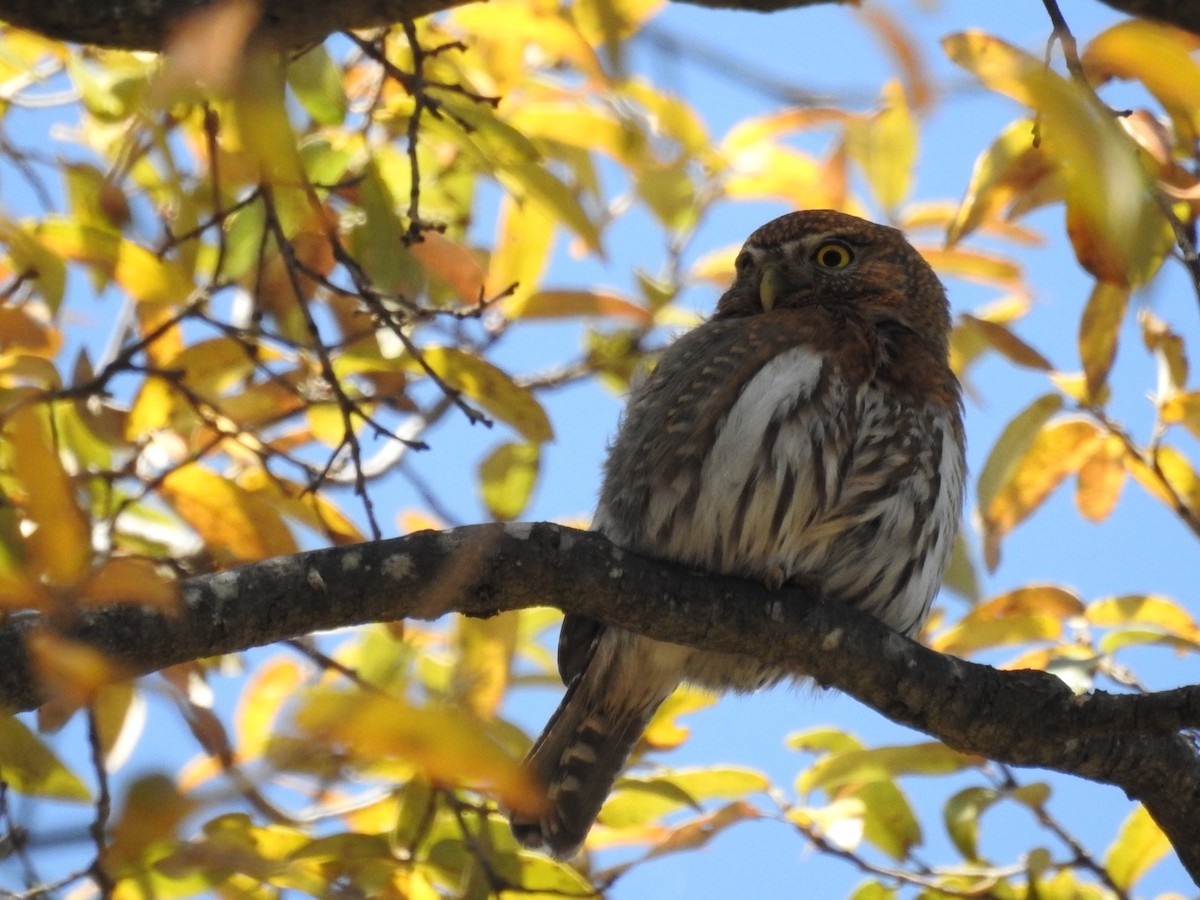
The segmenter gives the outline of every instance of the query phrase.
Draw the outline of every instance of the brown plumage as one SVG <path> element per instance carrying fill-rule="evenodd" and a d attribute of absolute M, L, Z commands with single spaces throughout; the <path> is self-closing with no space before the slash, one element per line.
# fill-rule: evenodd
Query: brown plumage
<path fill-rule="evenodd" d="M 786 214 L 753 232 L 737 258 L 737 276 L 710 320 L 671 344 L 646 382 L 634 392 L 609 457 L 593 527 L 630 551 L 779 586 L 793 582 L 868 611 L 908 636 L 919 631 L 937 589 L 959 524 L 964 474 L 960 389 L 947 361 L 950 320 L 945 294 L 933 271 L 897 230 L 830 210 Z M 579 616 L 566 616 L 560 638 L 558 667 L 568 687 L 564 699 L 530 752 L 527 765 L 548 791 L 548 810 L 538 821 L 514 817 L 513 830 L 522 842 L 567 857 L 580 847 L 624 763 L 657 707 L 684 680 L 715 689 L 754 690 L 785 675 L 747 656 L 705 652 L 656 641 Z"/>

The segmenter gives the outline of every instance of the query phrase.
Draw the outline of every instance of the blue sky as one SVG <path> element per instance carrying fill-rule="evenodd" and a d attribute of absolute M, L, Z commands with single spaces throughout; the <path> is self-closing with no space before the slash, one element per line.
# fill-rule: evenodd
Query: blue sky
<path fill-rule="evenodd" d="M 1085 599 L 1129 592 L 1158 592 L 1173 597 L 1200 616 L 1195 580 L 1196 539 L 1135 484 L 1129 484 L 1115 515 L 1101 527 L 1080 523 L 1067 487 L 1007 541 L 1000 569 L 982 579 L 985 597 L 1029 583 L 1051 582 L 1077 589 Z M 764 16 L 674 5 L 661 14 L 653 26 L 682 42 L 715 47 L 802 89 L 853 100 L 865 111 L 894 70 L 851 10 L 830 5 Z M 1050 27 L 1041 3 L 900 2 L 889 4 L 915 36 L 943 93 L 923 131 L 915 200 L 960 198 L 975 157 L 1021 108 L 986 92 L 941 56 L 937 40 L 948 33 L 976 26 L 1039 54 Z M 703 851 L 639 866 L 613 889 L 616 898 L 845 897 L 863 876 L 846 863 L 816 855 L 786 825 L 761 821 L 735 827 Z M 782 688 L 752 697 L 729 698 L 688 720 L 694 738 L 661 761 L 675 767 L 730 763 L 762 769 L 787 791 L 806 759 L 784 748 L 786 734 L 824 724 L 850 731 L 872 745 L 923 740 L 838 694 Z M 622 400 L 597 385 L 581 385 L 544 397 L 557 433 L 526 519 L 586 519 L 594 503 L 605 445 L 616 427 Z M 1092 286 L 1064 243 L 1061 207 L 1030 217 L 1047 238 L 1047 246 L 1019 256 L 1035 292 L 1033 310 L 1017 330 L 1065 371 L 1079 368 L 1074 342 L 1080 309 Z M 693 104 L 716 137 L 747 116 L 776 111 L 780 101 L 642 42 L 631 49 L 630 66 Z M 410 460 L 463 523 L 486 518 L 475 494 L 475 467 L 502 435 L 486 433 L 452 417 L 428 436 L 435 450 Z M 616 224 L 607 237 L 608 261 L 573 259 L 561 244 L 546 284 L 610 286 L 632 293 L 634 267 L 655 271 L 665 258 L 662 244 L 636 215 Z M 1049 387 L 1044 379 L 992 357 L 974 371 L 982 401 L 966 406 L 970 468 L 977 475 L 995 438 L 1012 416 Z M 1052 811 L 1100 855 L 1131 808 L 1119 791 L 1038 772 L 1021 772 L 1023 780 L 1053 783 Z M 1142 438 L 1153 416 L 1145 395 L 1154 385 L 1154 369 L 1131 315 L 1124 330 L 1113 382 L 1120 385 L 1114 413 Z M 499 360 L 519 374 L 567 356 L 580 331 L 575 326 L 536 324 L 504 344 Z M 788 210 L 779 204 L 725 204 L 707 218 L 692 246 L 691 258 L 740 241 L 764 220 Z M 1177 266 L 1169 269 L 1139 300 L 1195 344 L 1200 332 L 1196 297 Z M 903 786 L 923 815 L 927 840 L 919 855 L 930 862 L 954 858 L 940 823 L 940 802 L 970 781 L 933 782 L 910 778 Z M 1034 842 L 1063 851 L 1020 814 L 998 810 L 984 818 L 983 853 L 1005 863 Z M 152 733 L 127 771 L 176 766 L 195 750 L 167 710 L 156 708 Z M 1195 661 L 1148 650 L 1127 657 L 1150 687 L 1162 688 L 1196 680 Z M 558 698 L 548 690 L 520 692 L 506 712 L 531 732 L 538 729 Z M 1120 17 L 1095 1 L 1081 0 L 1063 9 L 1077 36 L 1083 41 Z M 395 533 L 393 511 L 421 506 L 419 498 L 398 478 L 375 500 L 387 533 Z M 1173 858 L 1153 871 L 1137 894 L 1195 893 Z M 997 296 L 993 291 L 953 281 L 948 286 L 955 311 L 969 311 Z M 704 314 L 716 299 L 712 290 L 696 289 L 684 301 Z M 0 192 L 7 209 L 20 208 L 11 173 L 5 173 Z M 233 679 L 219 686 L 220 698 L 233 699 L 239 684 Z M 95 316 L 90 298 L 75 298 L 76 309 Z M 953 613 L 961 609 L 960 599 L 941 598 Z M 79 741 L 77 726 L 62 737 Z"/>

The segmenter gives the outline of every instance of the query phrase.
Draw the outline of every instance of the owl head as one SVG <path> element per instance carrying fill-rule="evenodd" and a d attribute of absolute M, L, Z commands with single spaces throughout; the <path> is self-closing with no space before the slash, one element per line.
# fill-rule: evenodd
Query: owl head
<path fill-rule="evenodd" d="M 950 326 L 949 307 L 943 287 L 929 265 L 898 230 L 833 210 L 807 210 L 790 213 L 768 222 L 750 235 L 735 260 L 736 279 L 719 301 L 714 318 L 777 314 L 813 306 L 837 307 L 877 328 L 900 327 L 912 332 L 925 343 L 945 354 Z"/>

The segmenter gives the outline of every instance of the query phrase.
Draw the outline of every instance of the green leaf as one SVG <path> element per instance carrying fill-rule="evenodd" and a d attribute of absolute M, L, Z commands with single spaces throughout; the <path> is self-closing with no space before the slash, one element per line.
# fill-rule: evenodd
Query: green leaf
<path fill-rule="evenodd" d="M 505 443 L 496 447 L 479 465 L 479 485 L 483 500 L 489 512 L 495 520 L 506 521 L 517 518 L 526 508 L 537 480 L 540 464 L 540 449 L 537 443 Z"/>
<path fill-rule="evenodd" d="M 850 783 L 889 780 L 897 776 L 912 774 L 934 775 L 955 772 L 974 767 L 975 762 L 973 758 L 954 750 L 939 742 L 928 742 L 918 744 L 893 746 L 849 751 L 825 756 L 797 778 L 797 790 L 803 794 L 815 789 L 829 790 Z"/>
<path fill-rule="evenodd" d="M 970 787 L 955 794 L 947 801 L 943 811 L 944 819 L 947 831 L 959 852 L 968 860 L 974 862 L 979 861 L 978 850 L 979 819 L 985 810 L 1002 796 L 999 792 L 990 788 Z"/>
<path fill-rule="evenodd" d="M 10 716 L 0 716 L 0 776 L 13 790 L 26 795 L 56 800 L 76 802 L 89 802 L 91 798 L 88 790 L 80 779 L 64 766 L 54 753 L 19 720 Z"/>
<path fill-rule="evenodd" d="M 344 120 L 348 103 L 343 86 L 342 74 L 323 45 L 317 44 L 313 48 L 289 61 L 286 72 L 287 82 L 304 108 L 318 125 L 327 126 L 340 125 Z"/>
<path fill-rule="evenodd" d="M 698 809 L 702 801 L 716 799 L 741 799 L 747 795 L 765 790 L 771 785 L 769 779 L 761 773 L 753 770 L 730 767 L 679 771 L 648 777 L 641 776 L 621 778 L 612 795 L 604 805 L 599 821 L 610 827 L 625 828 L 647 824 L 677 810 L 687 808 Z"/>
<path fill-rule="evenodd" d="M 530 391 L 516 384 L 508 374 L 477 356 L 452 347 L 423 347 L 419 352 L 426 365 L 449 387 L 459 391 L 532 442 L 544 442 L 553 439 L 553 430 L 545 411 Z M 408 358 L 403 364 L 408 371 L 425 372 L 418 359 Z"/>

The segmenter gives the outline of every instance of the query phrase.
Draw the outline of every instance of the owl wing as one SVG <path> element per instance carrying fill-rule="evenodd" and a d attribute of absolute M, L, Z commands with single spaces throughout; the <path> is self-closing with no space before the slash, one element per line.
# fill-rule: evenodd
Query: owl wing
<path fill-rule="evenodd" d="M 589 617 L 577 614 L 566 614 L 561 629 L 558 646 L 558 668 L 564 684 L 568 685 L 585 670 L 595 651 L 596 646 L 605 628 L 604 624 Z"/>

